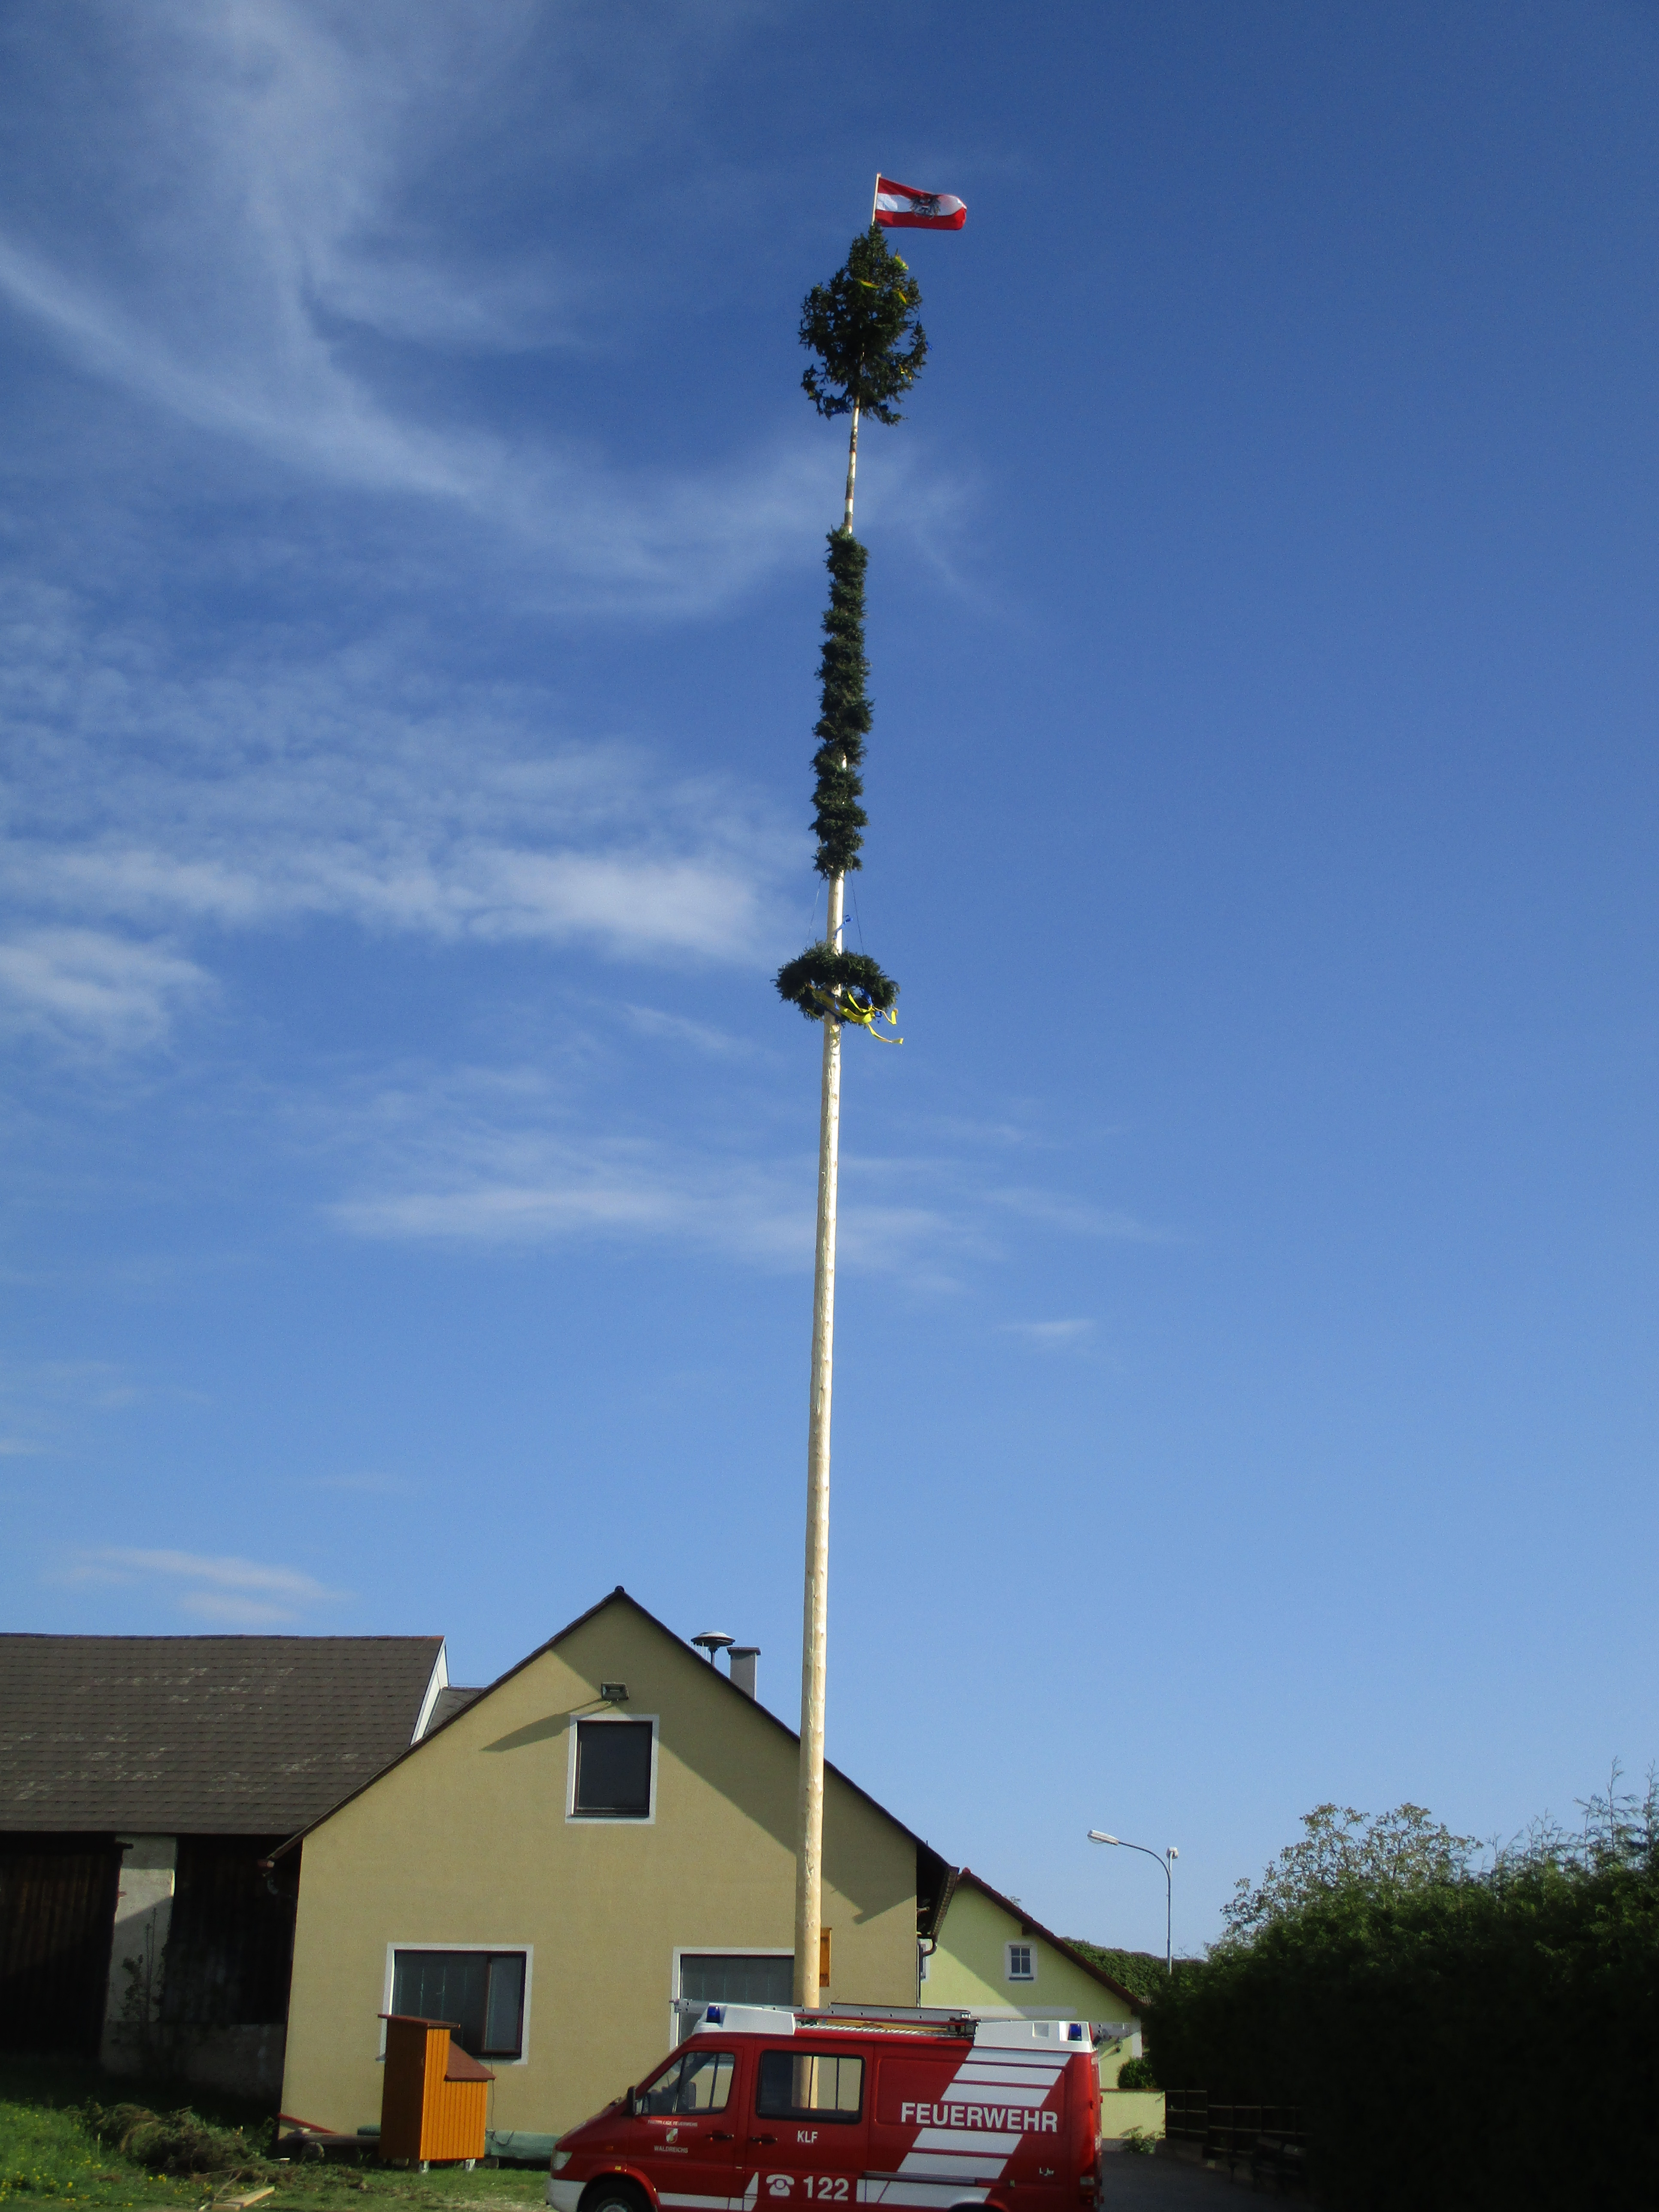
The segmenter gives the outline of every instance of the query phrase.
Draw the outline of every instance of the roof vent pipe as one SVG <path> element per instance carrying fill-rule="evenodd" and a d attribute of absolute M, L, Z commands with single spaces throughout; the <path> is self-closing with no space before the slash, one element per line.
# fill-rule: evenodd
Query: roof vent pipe
<path fill-rule="evenodd" d="M 738 1689 L 752 1699 L 757 1698 L 757 1672 L 760 1647 L 733 1645 L 728 1654 L 730 1678 Z"/>

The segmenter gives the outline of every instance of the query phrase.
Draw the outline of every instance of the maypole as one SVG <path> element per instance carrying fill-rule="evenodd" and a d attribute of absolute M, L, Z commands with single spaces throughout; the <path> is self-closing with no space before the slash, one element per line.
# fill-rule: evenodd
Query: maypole
<path fill-rule="evenodd" d="M 822 713 L 815 729 L 817 869 L 827 880 L 825 936 L 778 973 L 779 993 L 823 1028 L 803 1617 L 802 1692 L 798 1805 L 793 1993 L 798 2006 L 817 2007 L 821 1993 L 823 1764 L 826 1701 L 829 1521 L 842 1033 L 849 1020 L 875 1035 L 878 1018 L 894 1023 L 898 986 L 867 956 L 848 953 L 843 944 L 846 873 L 857 867 L 866 815 L 860 804 L 864 740 L 871 726 L 862 634 L 866 550 L 852 534 L 860 413 L 890 424 L 901 418 L 892 402 L 913 384 L 926 360 L 927 339 L 914 315 L 921 295 L 904 262 L 887 249 L 883 226 L 960 228 L 965 210 L 878 179 L 869 230 L 854 241 L 846 264 L 827 286 L 814 287 L 804 305 L 799 337 L 819 358 L 803 375 L 803 387 L 823 416 L 851 416 L 842 526 L 828 538 L 831 589 L 821 663 Z"/>

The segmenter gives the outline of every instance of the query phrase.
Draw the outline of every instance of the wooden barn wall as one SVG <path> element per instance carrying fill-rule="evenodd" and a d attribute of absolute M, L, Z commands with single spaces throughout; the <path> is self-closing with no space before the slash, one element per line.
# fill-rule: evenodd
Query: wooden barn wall
<path fill-rule="evenodd" d="M 268 1877 L 258 1865 L 284 1838 L 183 1836 L 179 1838 L 175 1893 L 168 1940 L 161 2012 L 164 2025 L 202 2027 L 277 2025 L 286 2023 L 300 1852 L 290 1853 Z"/>
<path fill-rule="evenodd" d="M 113 1836 L 13 1834 L 0 1837 L 0 2049 L 91 2056 L 98 2051 L 105 2008 L 120 1857 Z"/>

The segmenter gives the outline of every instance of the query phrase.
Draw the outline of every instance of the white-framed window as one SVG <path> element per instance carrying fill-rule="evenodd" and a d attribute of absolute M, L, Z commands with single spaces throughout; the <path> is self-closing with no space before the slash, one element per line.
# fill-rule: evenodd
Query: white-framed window
<path fill-rule="evenodd" d="M 690 2033 L 704 2006 L 710 2002 L 787 2006 L 793 2001 L 793 1951 L 740 1950 L 731 1947 L 701 1947 L 677 1946 L 672 1953 L 671 2041 L 677 2044 Z"/>
<path fill-rule="evenodd" d="M 1034 1947 L 1030 1943 L 1010 1942 L 1005 1947 L 1006 1960 L 1005 1968 L 1006 1978 L 1011 1982 L 1034 1982 L 1036 1978 Z"/>
<path fill-rule="evenodd" d="M 571 1821 L 646 1824 L 654 1821 L 657 1771 L 658 1717 L 629 1715 L 575 1718 L 569 1730 L 567 1819 Z"/>
<path fill-rule="evenodd" d="M 453 2039 L 475 2057 L 513 2063 L 526 2063 L 533 1947 L 526 1945 L 393 1943 L 387 1945 L 383 2010 L 391 2014 L 453 2022 Z"/>

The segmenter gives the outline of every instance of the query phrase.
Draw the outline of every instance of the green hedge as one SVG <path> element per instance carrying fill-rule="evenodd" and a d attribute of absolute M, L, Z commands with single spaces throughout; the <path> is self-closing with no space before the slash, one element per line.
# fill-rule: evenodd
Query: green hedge
<path fill-rule="evenodd" d="M 1073 1937 L 1066 1939 L 1078 1951 L 1139 1999 L 1145 1999 L 1166 1979 L 1164 1955 L 1118 1949 L 1097 1944 L 1085 1939 Z"/>
<path fill-rule="evenodd" d="M 1659 1864 L 1650 1793 L 1647 1826 L 1571 1850 L 1549 1840 L 1479 1872 L 1395 1890 L 1352 1884 L 1310 1897 L 1152 1992 L 1146 2017 L 1149 2057 L 1164 2086 L 1302 2107 L 1313 2189 L 1331 2212 L 1439 2212 L 1659 2203 Z"/>

